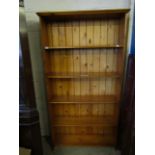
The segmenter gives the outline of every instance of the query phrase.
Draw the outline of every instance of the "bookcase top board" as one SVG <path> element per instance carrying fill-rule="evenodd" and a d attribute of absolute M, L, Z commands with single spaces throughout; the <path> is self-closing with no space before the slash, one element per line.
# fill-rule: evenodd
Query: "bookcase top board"
<path fill-rule="evenodd" d="M 43 18 L 47 20 L 62 20 L 66 19 L 70 20 L 75 19 L 90 19 L 88 18 L 92 19 L 113 17 L 114 18 L 118 18 L 123 16 L 131 10 L 129 9 L 115 9 L 111 10 L 86 10 L 70 11 L 57 11 L 49 12 L 51 11 L 45 12 L 37 12 L 38 15 Z"/>

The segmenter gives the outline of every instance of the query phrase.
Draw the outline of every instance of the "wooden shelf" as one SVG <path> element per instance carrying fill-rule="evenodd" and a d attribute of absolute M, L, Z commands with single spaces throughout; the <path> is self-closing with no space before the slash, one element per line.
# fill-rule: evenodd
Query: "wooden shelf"
<path fill-rule="evenodd" d="M 116 98 L 114 95 L 106 95 L 102 96 L 55 96 L 51 97 L 51 100 L 50 98 L 49 103 L 54 104 L 66 104 L 66 103 L 70 104 L 75 103 L 76 105 L 76 103 L 80 104 L 89 103 L 91 104 L 96 103 L 117 103 Z"/>
<path fill-rule="evenodd" d="M 64 79 L 72 79 L 76 78 L 74 79 L 78 78 L 76 79 L 81 78 L 108 78 L 106 77 L 113 78 L 120 78 L 120 74 L 117 72 L 89 72 L 89 73 L 87 72 L 83 73 L 85 72 L 81 73 L 51 73 L 53 72 L 46 74 L 47 78 L 54 79 L 58 79 L 56 78 L 61 79 L 61 78 Z"/>
<path fill-rule="evenodd" d="M 62 116 L 52 117 L 54 125 L 55 124 L 61 124 L 68 125 L 66 124 L 73 125 L 80 125 L 90 123 L 94 125 L 95 124 L 104 124 L 109 126 L 110 125 L 115 125 L 113 126 L 117 125 L 116 121 L 112 118 L 115 116 L 108 115 L 104 114 L 103 116 L 92 116 L 94 115 L 88 116 L 77 116 L 79 117 L 75 116 Z"/>
<path fill-rule="evenodd" d="M 73 46 L 67 47 L 63 46 L 57 47 L 52 47 L 46 46 L 45 45 L 44 50 L 48 51 L 52 50 L 56 50 L 71 49 L 91 49 L 106 48 L 123 48 L 123 46 L 121 45 L 98 45 L 94 46 L 96 45 L 92 45 L 90 46 Z"/>
<path fill-rule="evenodd" d="M 78 127 L 82 127 L 80 126 L 86 127 L 90 127 L 88 126 L 92 127 L 92 124 L 72 124 L 74 125 L 66 124 L 54 124 L 53 127 L 57 127 L 61 126 L 65 127 L 66 126 L 76 127 L 74 126 Z M 105 127 L 105 124 L 95 124 L 95 126 L 98 126 Z"/>

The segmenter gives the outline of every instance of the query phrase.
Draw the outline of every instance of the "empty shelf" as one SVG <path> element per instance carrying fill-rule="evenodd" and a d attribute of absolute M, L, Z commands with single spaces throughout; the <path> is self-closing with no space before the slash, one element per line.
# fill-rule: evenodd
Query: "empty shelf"
<path fill-rule="evenodd" d="M 89 104 L 93 103 L 91 104 L 96 103 L 116 103 L 117 101 L 116 102 L 116 97 L 113 95 L 106 95 L 102 96 L 54 96 L 49 99 L 49 103 L 55 104 L 60 103 L 60 104 L 64 104 L 69 103 L 67 104 L 74 103 L 79 103 L 77 104 L 82 103 L 80 104 L 87 103 L 91 103 Z"/>
<path fill-rule="evenodd" d="M 50 73 L 46 74 L 47 77 L 52 79 L 59 78 L 69 78 L 67 79 L 76 78 L 106 78 L 104 77 L 119 78 L 120 76 L 120 74 L 116 72 L 104 72 L 106 73 L 100 72 L 94 72 L 90 73 Z"/>
<path fill-rule="evenodd" d="M 93 45 L 91 46 L 72 46 L 68 47 L 64 46 L 54 47 L 45 46 L 44 49 L 44 50 L 48 51 L 52 50 L 56 50 L 71 49 L 91 49 L 106 48 L 121 48 L 124 46 L 120 45 Z"/>

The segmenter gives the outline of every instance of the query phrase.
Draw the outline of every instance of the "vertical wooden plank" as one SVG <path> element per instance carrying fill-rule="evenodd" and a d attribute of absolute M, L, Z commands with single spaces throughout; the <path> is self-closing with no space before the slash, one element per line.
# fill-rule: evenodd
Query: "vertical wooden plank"
<path fill-rule="evenodd" d="M 47 32 L 49 44 L 49 46 L 53 46 L 52 32 L 52 23 L 49 23 L 47 26 Z"/>
<path fill-rule="evenodd" d="M 93 37 L 95 38 L 93 42 L 93 45 L 99 45 L 100 43 L 100 22 L 99 20 L 95 20 L 94 22 L 93 29 Z M 99 73 L 100 63 L 100 50 L 98 49 L 94 49 L 93 52 L 93 72 L 95 72 Z M 99 95 L 99 80 L 97 79 L 93 79 L 92 82 L 91 89 L 92 95 Z"/>
<path fill-rule="evenodd" d="M 52 46 L 54 47 L 58 47 L 59 45 L 59 27 L 58 23 L 54 22 L 52 25 Z M 53 71 L 56 72 L 60 72 L 61 70 L 60 60 L 60 56 L 59 51 L 52 51 L 51 55 L 53 63 L 54 63 L 54 67 Z M 55 87 L 55 90 L 54 88 L 55 93 L 53 93 L 57 96 L 62 95 L 62 84 L 60 80 L 59 79 L 57 80 L 53 80 L 52 83 L 53 87 Z"/>
<path fill-rule="evenodd" d="M 67 74 L 68 72 L 67 68 L 68 70 L 68 51 L 64 50 L 60 50 L 62 51 L 58 51 L 59 57 L 60 71 L 60 73 Z"/>
<path fill-rule="evenodd" d="M 80 64 L 81 67 L 81 71 L 80 69 L 81 75 L 85 75 L 87 72 L 87 61 L 86 50 L 80 50 L 80 58 L 81 62 L 80 60 L 81 66 Z M 90 94 L 89 93 L 89 87 L 88 89 L 89 84 L 87 80 L 88 79 L 84 79 L 82 78 L 80 82 L 81 84 L 80 89 L 81 87 L 80 93 L 81 91 L 81 96 L 86 95 Z M 80 34 L 82 30 L 81 26 L 80 25 Z"/>
<path fill-rule="evenodd" d="M 111 91 L 112 93 L 112 79 L 111 78 L 107 78 L 106 81 L 106 89 L 105 94 L 108 95 L 112 95 Z"/>
<path fill-rule="evenodd" d="M 113 50 L 112 49 L 108 49 L 107 52 L 107 58 L 105 59 L 107 59 L 106 63 L 107 61 L 106 68 L 106 72 L 112 72 L 113 67 L 112 69 L 113 65 Z M 112 91 L 112 78 L 107 78 L 106 81 L 106 92 L 104 92 L 108 95 L 110 95 Z"/>
<path fill-rule="evenodd" d="M 47 81 L 48 85 L 46 86 L 47 90 L 47 95 L 48 101 L 51 101 L 52 96 L 55 96 L 56 94 L 55 89 L 56 87 L 53 82 L 49 79 L 47 79 Z"/>
<path fill-rule="evenodd" d="M 75 49 L 73 53 L 73 65 L 74 63 L 73 68 L 74 66 L 73 70 L 75 74 L 80 73 L 80 57 L 79 50 L 77 50 Z"/>
<path fill-rule="evenodd" d="M 73 30 L 73 48 L 74 46 L 78 47 L 80 45 L 79 41 L 80 39 L 79 34 L 80 36 L 79 29 L 80 29 L 79 25 L 79 21 L 74 21 L 72 22 Z M 74 66 L 73 71 L 75 73 L 80 73 L 80 55 L 79 50 L 74 50 L 73 53 L 73 68 Z M 80 79 L 75 79 L 74 82 L 74 91 L 75 95 L 80 96 Z"/>
<path fill-rule="evenodd" d="M 93 21 L 89 20 L 87 22 L 87 45 L 90 46 L 88 45 L 93 45 L 94 40 L 93 31 Z M 93 71 L 93 51 L 94 50 L 91 49 L 87 50 L 87 56 L 88 70 L 86 71 L 91 72 Z"/>
<path fill-rule="evenodd" d="M 79 21 L 73 21 L 72 23 L 73 37 L 72 44 L 73 42 L 73 47 L 76 46 L 77 48 L 80 44 L 80 28 Z M 76 75 L 76 73 L 80 73 L 80 54 L 78 49 L 75 49 L 73 52 L 73 71 Z M 80 79 L 75 79 L 73 80 L 74 84 L 74 95 L 76 96 L 80 96 Z M 78 105 L 76 105 L 75 110 L 75 116 L 79 116 L 80 112 L 80 104 Z"/>
<path fill-rule="evenodd" d="M 114 20 L 112 19 L 108 19 L 108 45 L 115 45 L 114 31 Z"/>
<path fill-rule="evenodd" d="M 94 40 L 93 35 L 93 28 L 94 22 L 91 20 L 87 20 L 86 23 L 86 35 L 87 33 L 86 41 L 86 45 L 89 45 L 87 46 L 92 45 L 93 45 Z"/>
<path fill-rule="evenodd" d="M 66 34 L 65 32 L 66 38 L 66 46 L 72 47 L 73 43 L 73 31 L 72 22 L 66 22 L 65 24 Z M 70 74 L 70 73 L 73 74 L 74 65 L 73 56 L 73 52 L 72 50 L 68 50 L 67 52 L 66 50 L 67 59 L 68 63 L 67 61 L 67 73 Z M 74 86 L 73 79 L 68 79 L 68 84 L 69 96 L 72 95 L 73 97 L 74 93 Z"/>
<path fill-rule="evenodd" d="M 58 52 L 60 51 L 54 50 L 52 52 L 53 60 L 55 68 L 54 70 L 56 73 L 60 73 L 61 71 L 62 70 L 60 60 L 61 62 L 62 57 L 61 53 Z"/>
<path fill-rule="evenodd" d="M 99 20 L 95 20 L 93 23 L 92 28 L 92 30 L 91 30 L 93 34 L 93 45 L 100 45 L 100 32 L 101 34 L 100 27 L 101 29 L 100 25 L 100 21 Z M 92 56 L 92 72 L 96 72 L 99 73 L 100 67 L 100 50 L 98 49 L 94 49 L 91 54 Z M 91 95 L 99 95 L 99 81 L 101 80 L 97 79 L 94 79 L 90 81 L 90 88 L 91 86 L 90 91 Z M 99 109 L 99 108 L 98 104 L 96 104 L 92 106 L 92 111 L 93 115 L 95 113 L 97 117 Z"/>
<path fill-rule="evenodd" d="M 56 72 L 55 67 L 56 69 L 55 62 L 55 58 L 56 60 L 55 56 L 55 52 L 54 51 L 50 53 L 49 52 L 50 61 L 51 65 L 50 66 L 51 69 L 50 70 L 51 73 L 55 73 Z"/>
<path fill-rule="evenodd" d="M 86 23 L 87 39 L 87 46 L 91 45 L 92 46 L 94 42 L 93 29 L 94 22 L 91 20 L 87 20 Z M 86 53 L 87 57 L 87 71 L 88 73 L 93 72 L 93 49 L 89 49 L 85 52 L 88 52 Z M 87 109 L 91 112 L 90 113 L 89 115 L 93 115 L 92 116 L 96 114 L 95 112 L 96 112 L 97 107 L 92 105 L 89 105 L 89 109 Z M 89 77 L 87 80 L 88 80 L 88 95 L 92 96 L 91 95 L 91 89 L 92 81 Z"/>
<path fill-rule="evenodd" d="M 100 51 L 101 50 L 97 49 L 92 52 L 94 52 L 93 61 L 93 72 L 95 72 L 99 73 L 100 67 Z M 93 85 L 95 86 L 94 89 L 93 94 L 95 95 L 99 95 L 99 79 L 94 79 Z"/>
<path fill-rule="evenodd" d="M 107 41 L 108 45 L 114 45 L 114 25 L 113 20 L 109 19 L 108 22 L 108 39 Z M 107 59 L 106 72 L 112 72 L 113 70 L 113 49 L 108 49 L 107 52 Z M 112 93 L 113 84 L 112 80 L 113 80 L 112 78 L 108 78 L 107 80 L 106 78 L 106 93 L 107 95 L 111 95 Z"/>
<path fill-rule="evenodd" d="M 100 32 L 101 35 L 100 36 L 101 44 L 107 46 L 108 42 L 107 38 L 108 40 L 108 20 L 106 19 L 101 19 L 101 34 Z"/>
<path fill-rule="evenodd" d="M 98 134 L 103 135 L 104 131 L 103 132 L 103 127 L 99 127 L 96 134 Z"/>
<path fill-rule="evenodd" d="M 91 109 L 89 105 L 90 104 L 81 104 L 80 107 L 80 116 L 90 116 L 91 114 Z"/>
<path fill-rule="evenodd" d="M 65 23 L 63 22 L 58 22 L 58 24 L 59 30 L 58 28 L 59 32 L 58 30 L 59 38 L 59 45 L 60 47 L 64 47 L 66 44 L 66 40 L 65 27 Z"/>
<path fill-rule="evenodd" d="M 54 22 L 52 24 L 52 46 L 54 47 L 58 47 L 59 45 L 59 36 L 58 23 Z"/>
<path fill-rule="evenodd" d="M 116 19 L 113 21 L 114 27 L 114 44 L 116 45 L 120 45 L 119 40 L 119 24 L 120 24 L 118 19 Z"/>
<path fill-rule="evenodd" d="M 68 83 L 68 79 L 58 79 L 59 83 L 59 85 L 62 87 L 60 87 L 62 91 L 61 95 L 63 96 L 67 96 L 68 97 L 69 96 Z"/>
<path fill-rule="evenodd" d="M 85 74 L 87 71 L 87 62 L 86 51 L 84 50 L 80 50 L 80 54 L 81 60 L 80 58 L 81 62 L 80 60 L 81 66 L 81 74 Z"/>
<path fill-rule="evenodd" d="M 92 118 L 94 116 L 98 116 L 99 106 L 98 108 L 97 104 L 93 104 L 92 107 Z"/>
<path fill-rule="evenodd" d="M 120 23 L 118 19 L 117 19 L 115 20 L 114 21 L 114 41 L 116 45 L 119 45 L 120 44 L 119 39 L 119 35 L 120 31 L 119 33 L 120 29 L 119 31 L 119 25 Z M 118 62 L 118 58 L 120 51 L 117 49 L 116 49 L 112 52 L 114 52 L 113 55 L 113 72 L 120 72 L 116 69 L 118 69 L 117 66 Z M 115 92 L 119 91 L 117 89 L 117 85 L 120 85 L 119 80 L 118 82 L 116 78 L 115 81 L 113 78 L 113 86 L 112 90 L 113 92 L 112 93 L 116 95 L 117 93 Z"/>
<path fill-rule="evenodd" d="M 101 45 L 107 45 L 107 28 L 108 30 L 107 23 L 107 19 L 101 19 L 101 25 L 100 32 L 101 30 L 100 35 L 100 41 Z M 101 49 L 100 54 L 100 62 L 99 60 L 100 64 L 100 73 L 105 73 L 106 71 L 106 61 L 107 61 L 106 59 L 107 49 Z M 100 80 L 99 89 L 99 93 L 100 95 L 104 95 L 106 90 L 106 80 L 105 78 L 101 78 Z"/>
<path fill-rule="evenodd" d="M 67 51 L 67 55 L 68 59 L 67 57 L 68 62 L 67 69 L 68 67 L 67 72 L 68 70 L 67 74 L 73 74 L 73 58 L 72 51 L 68 50 L 70 51 Z M 74 80 L 72 79 L 68 79 L 68 89 L 69 93 L 68 91 L 70 97 L 70 95 L 73 96 L 75 94 L 74 89 Z"/>
<path fill-rule="evenodd" d="M 68 47 L 72 47 L 73 43 L 73 36 L 72 23 L 70 22 L 66 22 L 65 25 L 65 29 L 66 33 L 65 34 L 66 42 L 65 46 Z M 73 73 L 73 64 L 74 66 L 73 61 L 73 55 L 72 50 L 67 50 L 66 52 L 67 54 L 67 58 L 68 56 L 67 60 L 68 64 L 67 65 L 67 72 L 69 73 Z"/>
<path fill-rule="evenodd" d="M 68 61 L 67 52 L 66 50 L 60 50 L 62 51 L 58 51 L 59 57 L 59 65 L 61 66 L 60 68 L 60 72 L 66 74 L 67 72 L 68 66 L 67 68 L 68 63 L 67 65 Z M 59 30 L 58 28 L 59 32 L 58 30 L 59 38 L 59 47 L 62 47 L 60 46 L 64 47 L 66 44 L 66 36 L 65 23 L 63 22 L 58 22 L 58 26 Z M 65 79 L 60 79 L 60 83 L 62 83 L 62 95 L 67 96 L 68 96 L 69 92 L 68 87 L 68 81 Z"/>
<path fill-rule="evenodd" d="M 74 46 L 77 47 L 81 44 L 80 43 L 79 40 L 80 42 L 79 34 L 80 36 L 79 30 L 80 32 L 79 28 L 80 30 L 80 25 L 78 24 L 80 24 L 78 20 L 77 21 L 73 21 L 72 23 L 73 31 L 73 48 Z"/>
<path fill-rule="evenodd" d="M 81 19 L 80 24 L 80 46 L 86 46 L 87 44 L 87 26 L 86 21 L 83 20 L 83 22 Z M 84 49 L 80 51 L 80 64 L 81 70 L 80 68 L 81 75 L 84 74 L 86 74 L 88 69 L 86 68 L 88 68 L 87 59 L 87 51 L 88 50 Z M 81 96 L 85 96 L 89 94 L 89 83 L 87 79 L 81 79 L 80 84 L 81 84 L 80 88 L 81 88 L 80 90 Z M 80 107 L 80 116 L 85 116 L 89 115 L 90 108 L 89 105 L 85 104 L 81 104 Z"/>
<path fill-rule="evenodd" d="M 101 45 L 101 40 L 100 36 L 101 32 L 101 24 L 100 20 L 94 20 L 94 26 L 93 24 L 94 30 L 93 31 L 94 35 L 93 33 L 94 37 L 93 44 L 97 46 L 97 45 Z"/>
<path fill-rule="evenodd" d="M 112 85 L 111 90 L 111 95 L 116 95 L 116 80 L 118 79 L 112 78 L 111 81 Z"/>
<path fill-rule="evenodd" d="M 74 64 L 74 73 L 76 74 L 80 73 L 80 57 L 79 50 L 74 50 L 74 55 L 73 53 L 74 60 L 73 58 Z M 80 79 L 75 79 L 73 80 L 74 82 L 74 95 L 76 96 L 80 96 L 81 92 L 79 91 L 81 90 Z"/>
<path fill-rule="evenodd" d="M 55 92 L 56 96 L 61 96 L 63 93 L 63 82 L 62 84 L 61 79 L 56 79 L 54 80 L 53 81 L 53 85 L 55 86 L 55 90 L 54 90 L 56 93 Z"/>
<path fill-rule="evenodd" d="M 55 21 L 53 24 L 52 22 L 51 33 L 51 39 L 52 43 L 50 45 L 54 47 L 57 47 L 59 44 L 59 39 L 58 30 L 59 32 L 58 27 L 58 25 Z M 57 51 L 53 51 L 50 53 L 51 57 L 51 61 L 53 65 L 52 71 L 55 72 L 59 72 L 60 71 L 59 60 L 59 56 Z"/>
<path fill-rule="evenodd" d="M 80 89 L 81 87 L 80 92 L 81 96 L 85 96 L 89 95 L 89 83 L 88 78 L 83 78 L 80 80 L 81 84 Z"/>
<path fill-rule="evenodd" d="M 73 126 L 71 127 L 70 128 L 70 133 L 71 135 L 76 134 L 75 131 L 75 127 Z"/>
<path fill-rule="evenodd" d="M 81 19 L 80 24 L 80 46 L 86 46 L 87 36 L 86 25 L 86 21 L 82 21 Z M 84 49 L 80 51 L 80 55 L 81 59 L 80 58 L 81 62 L 80 60 L 81 65 L 80 65 L 81 67 L 81 71 L 80 69 L 81 74 L 83 74 L 87 73 L 87 53 L 85 49 Z M 89 93 L 89 87 L 88 89 L 89 84 L 87 80 L 83 80 L 82 78 L 81 83 L 81 96 L 86 95 L 90 94 Z"/>
<path fill-rule="evenodd" d="M 47 98 L 49 102 L 54 94 L 55 96 L 55 90 L 54 92 L 55 87 L 53 85 L 51 80 L 47 78 L 45 79 L 47 84 L 46 83 L 47 87 L 46 85 L 47 94 Z M 54 88 L 54 89 L 53 90 L 53 88 Z"/>
<path fill-rule="evenodd" d="M 75 107 L 75 112 L 74 116 L 79 117 L 80 115 L 80 105 L 77 104 Z"/>
<path fill-rule="evenodd" d="M 76 105 L 72 104 L 70 104 L 68 108 L 69 108 L 69 114 L 71 117 L 75 116 L 76 110 Z"/>
<path fill-rule="evenodd" d="M 65 22 L 65 27 L 66 31 L 65 29 L 66 33 L 65 34 L 66 42 L 65 46 L 68 47 L 72 47 L 73 43 L 73 27 L 72 22 Z"/>
<path fill-rule="evenodd" d="M 87 24 L 86 22 L 87 26 L 87 43 L 88 47 L 89 45 L 93 45 L 94 39 L 93 32 L 93 28 L 94 22 L 91 20 L 87 20 Z M 87 71 L 88 73 L 93 72 L 93 49 L 88 49 L 87 52 L 87 68 L 88 66 Z M 88 83 L 89 81 L 89 95 L 91 95 L 92 91 L 91 87 L 92 85 L 92 81 L 89 77 L 88 81 L 89 79 Z M 93 107 L 92 108 L 93 110 Z"/>
<path fill-rule="evenodd" d="M 100 52 L 100 62 L 99 60 L 100 64 L 100 69 L 99 67 L 100 71 L 98 72 L 102 73 L 105 73 L 106 71 L 106 55 L 107 51 L 106 53 L 107 50 L 106 49 L 102 49 Z M 106 84 L 106 79 L 104 78 L 100 78 L 99 83 L 99 95 L 105 95 L 105 91 L 106 87 L 105 88 Z"/>
<path fill-rule="evenodd" d="M 86 25 L 86 21 L 82 20 L 80 20 L 80 46 L 85 46 L 86 45 L 87 37 Z"/>
<path fill-rule="evenodd" d="M 73 68 L 74 66 L 73 67 L 74 62 L 73 61 L 74 59 L 73 58 L 72 51 L 68 51 L 68 74 L 73 74 Z M 70 96 L 74 96 L 75 92 L 74 85 L 74 79 L 68 79 L 68 86 L 69 92 L 69 96 L 72 95 Z"/>
<path fill-rule="evenodd" d="M 54 115 L 55 117 L 59 116 L 63 116 L 64 115 L 64 111 L 63 110 L 62 105 L 58 105 L 60 104 L 56 105 L 57 104 L 54 105 L 53 106 L 54 111 L 53 109 L 54 113 Z"/>
<path fill-rule="evenodd" d="M 109 20 L 108 23 L 109 27 L 108 28 L 108 44 L 111 45 L 116 45 L 118 41 L 118 23 L 116 19 L 114 20 Z M 115 72 L 116 70 L 116 54 L 115 49 L 110 49 L 108 53 L 110 55 L 108 55 L 110 63 L 109 61 L 109 65 L 107 65 L 107 70 L 109 70 L 111 72 Z"/>
<path fill-rule="evenodd" d="M 70 116 L 70 105 L 68 104 L 62 104 L 61 107 L 62 105 L 63 112 L 63 116 Z"/>
<path fill-rule="evenodd" d="M 49 46 L 51 46 L 52 48 L 53 44 L 52 31 L 52 24 L 51 23 L 47 25 L 47 32 L 48 34 Z M 49 60 L 48 61 L 50 62 L 50 66 L 48 67 L 50 67 L 50 71 L 48 72 L 54 72 L 55 69 L 54 64 L 54 60 L 53 53 L 49 52 L 51 53 L 45 53 L 48 54 L 48 58 Z"/>
<path fill-rule="evenodd" d="M 71 47 L 73 44 L 73 29 L 72 22 L 66 22 L 65 26 L 66 28 L 66 46 L 67 46 Z M 67 70 L 69 74 L 73 74 L 74 68 L 73 51 L 71 50 L 68 50 L 67 52 L 66 50 L 67 54 L 68 59 L 67 57 L 68 62 L 67 66 Z M 68 96 L 73 96 L 75 94 L 74 89 L 74 83 L 73 79 L 68 79 Z M 76 109 L 75 105 L 74 105 L 71 104 L 67 105 L 69 113 L 69 116 L 73 117 L 75 114 L 76 110 L 75 107 Z M 69 134 L 73 134 L 71 133 L 72 131 L 72 127 L 69 127 Z"/>
<path fill-rule="evenodd" d="M 93 72 L 95 72 L 99 73 L 100 63 L 99 61 L 100 57 L 100 53 L 99 49 L 94 49 L 93 52 Z M 99 95 L 99 79 L 98 78 L 94 78 L 93 80 L 92 78 L 91 85 L 91 91 L 92 95 L 96 95 L 94 96 Z"/>
<path fill-rule="evenodd" d="M 104 116 L 105 104 L 99 104 L 98 107 L 99 108 L 98 113 L 99 116 Z"/>
<path fill-rule="evenodd" d="M 58 24 L 58 28 L 59 32 L 58 30 L 59 38 L 59 47 L 64 47 L 66 44 L 66 39 L 65 26 L 64 22 L 59 22 Z M 59 62 L 60 68 L 60 72 L 67 73 L 67 63 L 68 63 L 66 51 L 64 50 L 60 50 L 62 51 L 58 51 L 59 57 L 60 55 Z"/>
<path fill-rule="evenodd" d="M 113 33 L 114 37 L 114 43 L 115 45 L 119 45 L 119 21 L 120 20 L 116 19 L 114 20 L 113 21 L 113 30 L 114 28 L 113 32 L 114 34 Z M 116 73 L 117 71 L 117 57 L 119 52 L 118 49 L 113 49 L 113 61 L 112 72 Z M 118 79 L 112 79 L 112 88 L 111 93 L 114 95 L 116 95 L 117 90 L 116 89 L 116 80 Z"/>
<path fill-rule="evenodd" d="M 114 113 L 114 104 L 112 104 L 108 103 L 110 104 L 105 104 L 105 115 L 113 115 Z"/>

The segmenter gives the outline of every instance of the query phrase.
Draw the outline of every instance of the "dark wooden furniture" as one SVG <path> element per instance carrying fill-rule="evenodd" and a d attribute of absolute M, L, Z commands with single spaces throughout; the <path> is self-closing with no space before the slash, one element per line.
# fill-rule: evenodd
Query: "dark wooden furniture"
<path fill-rule="evenodd" d="M 127 68 L 125 85 L 124 89 L 122 107 L 121 105 L 120 122 L 118 136 L 119 141 L 118 142 L 118 146 L 120 149 L 122 153 L 122 155 L 134 155 L 135 153 L 135 59 L 134 55 L 130 54 L 128 57 L 128 63 Z"/>
<path fill-rule="evenodd" d="M 23 7 L 20 7 L 20 21 L 19 19 L 20 25 L 20 39 L 19 58 L 19 73 L 20 71 L 19 78 L 19 83 L 20 87 L 19 92 L 19 143 L 20 147 L 25 147 L 31 149 L 31 155 L 43 155 L 42 148 L 41 138 L 39 121 L 39 116 L 38 112 L 36 108 L 35 96 L 34 91 L 32 74 L 30 57 L 28 39 L 27 33 L 25 16 Z"/>
<path fill-rule="evenodd" d="M 97 11 L 84 11 L 62 12 L 41 12 L 37 14 L 40 16 L 41 28 L 41 33 L 43 56 L 48 102 L 48 106 L 51 124 L 52 142 L 56 145 L 115 145 L 116 141 L 117 125 L 118 123 L 119 105 L 121 97 L 121 91 L 124 69 L 125 64 L 128 17 L 127 12 L 130 10 L 99 10 Z"/>

